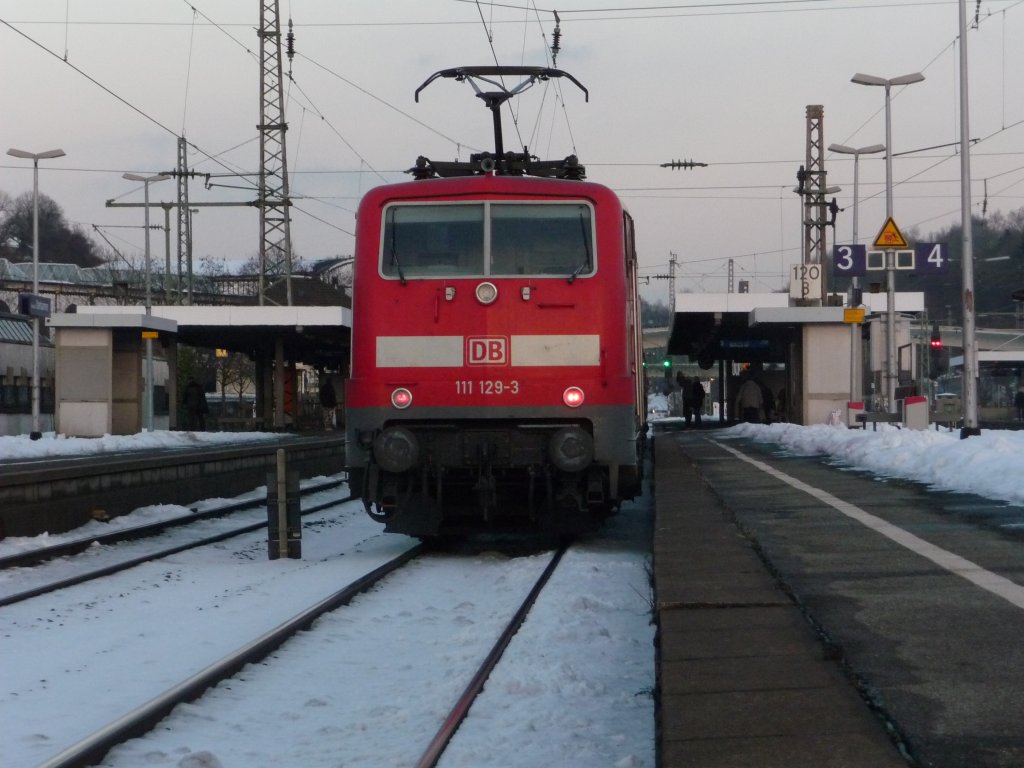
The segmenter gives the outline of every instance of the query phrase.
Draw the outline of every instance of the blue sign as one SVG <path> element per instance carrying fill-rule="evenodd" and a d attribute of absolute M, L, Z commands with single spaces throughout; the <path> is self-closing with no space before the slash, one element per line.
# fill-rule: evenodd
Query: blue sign
<path fill-rule="evenodd" d="M 765 339 L 722 339 L 719 346 L 723 349 L 750 350 L 765 350 L 769 348 L 769 340 Z"/>
<path fill-rule="evenodd" d="M 859 277 L 866 275 L 866 246 L 861 244 L 851 245 L 833 245 L 833 267 L 835 276 Z"/>
<path fill-rule="evenodd" d="M 938 274 L 945 274 L 949 268 L 949 259 L 947 243 L 916 243 L 914 247 L 916 266 L 916 271 L 921 273 Z"/>
<path fill-rule="evenodd" d="M 910 272 L 916 274 L 945 274 L 949 268 L 948 246 L 944 243 L 915 243 L 912 250 L 906 249 L 895 250 L 893 268 L 901 272 Z M 835 276 L 858 277 L 864 276 L 869 272 L 885 270 L 885 251 L 879 250 L 868 251 L 865 245 L 855 244 L 833 245 L 833 268 Z"/>
<path fill-rule="evenodd" d="M 32 294 L 19 294 L 19 313 L 25 315 L 44 318 L 51 316 L 51 299 Z"/>

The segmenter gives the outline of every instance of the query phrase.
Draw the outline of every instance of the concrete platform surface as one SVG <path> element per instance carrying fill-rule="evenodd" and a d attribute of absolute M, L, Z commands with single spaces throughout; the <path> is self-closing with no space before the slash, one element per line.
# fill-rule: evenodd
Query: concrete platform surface
<path fill-rule="evenodd" d="M 904 768 L 908 765 L 880 719 L 876 717 L 802 613 L 777 582 L 749 540 L 743 536 L 716 495 L 705 487 L 682 447 L 668 433 L 655 436 L 654 481 L 655 506 L 654 568 L 659 641 L 658 761 L 662 768 Z"/>

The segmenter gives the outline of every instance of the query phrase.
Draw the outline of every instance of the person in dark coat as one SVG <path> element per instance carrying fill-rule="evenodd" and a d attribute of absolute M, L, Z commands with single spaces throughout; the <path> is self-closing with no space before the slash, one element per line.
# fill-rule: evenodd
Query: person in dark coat
<path fill-rule="evenodd" d="M 683 417 L 687 426 L 691 424 L 693 404 L 691 397 L 691 390 L 689 380 L 682 371 L 678 371 L 676 377 L 676 381 L 680 391 L 680 397 L 682 404 Z"/>
<path fill-rule="evenodd" d="M 329 376 L 325 374 L 319 392 L 319 399 L 322 409 L 324 424 L 325 429 L 333 429 L 335 425 L 334 420 L 335 412 L 337 405 L 337 397 Z"/>
<path fill-rule="evenodd" d="M 209 409 L 203 389 L 194 378 L 190 378 L 183 392 L 183 404 L 185 413 L 186 429 L 190 431 L 206 431 L 206 415 Z"/>
<path fill-rule="evenodd" d="M 1014 405 L 1016 409 L 1017 419 L 1019 421 L 1024 421 L 1024 386 L 1021 386 L 1018 390 L 1014 397 Z"/>
<path fill-rule="evenodd" d="M 696 377 L 692 380 L 690 399 L 694 420 L 694 426 L 700 426 L 702 422 L 702 413 L 704 405 L 705 395 L 706 394 L 702 383 L 700 379 Z"/>

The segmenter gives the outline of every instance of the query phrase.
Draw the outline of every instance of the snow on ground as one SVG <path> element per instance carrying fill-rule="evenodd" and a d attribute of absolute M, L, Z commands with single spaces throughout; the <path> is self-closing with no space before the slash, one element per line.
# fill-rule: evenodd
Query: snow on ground
<path fill-rule="evenodd" d="M 884 477 L 897 478 L 920 482 L 930 487 L 946 491 L 971 493 L 1016 504 L 1024 504 L 1024 431 L 984 430 L 980 435 L 961 440 L 958 431 L 898 429 L 890 425 L 879 425 L 878 431 L 824 425 L 802 426 L 781 423 L 769 425 L 742 424 L 714 433 L 721 437 L 745 437 L 759 442 L 776 444 L 794 455 L 825 455 L 836 464 L 869 472 Z"/>
<path fill-rule="evenodd" d="M 252 639 L 254 630 L 283 620 L 282 605 L 294 609 L 339 586 L 366 557 L 378 558 L 409 545 L 405 537 L 386 535 L 353 504 L 346 507 L 344 525 L 328 525 L 304 540 L 303 561 L 267 561 L 261 537 L 184 554 L 97 582 L 0 610 L 0 677 L 1 765 L 28 766 L 59 751 L 84 731 L 118 715 L 229 648 Z M 471 600 L 444 601 L 458 567 L 428 578 L 423 568 L 406 574 L 400 596 L 382 604 L 367 597 L 336 618 L 331 641 L 337 655 L 329 662 L 290 643 L 273 662 L 243 672 L 252 682 L 231 696 L 233 683 L 218 688 L 215 696 L 178 709 L 160 730 L 113 753 L 107 765 L 231 766 L 402 765 L 424 745 L 402 728 L 410 706 L 423 693 L 403 694 L 405 666 L 389 664 L 383 644 L 442 649 L 438 669 L 446 687 L 462 689 L 445 675 L 446 665 L 474 654 L 482 621 Z M 649 524 L 642 506 L 633 504 L 612 520 L 607 532 L 576 548 L 521 632 L 454 742 L 447 766 L 572 765 L 653 766 L 653 629 L 650 623 L 649 550 L 639 533 Z M 1024 505 L 1024 432 L 989 431 L 962 441 L 957 432 L 899 430 L 884 424 L 876 431 L 832 426 L 744 425 L 701 432 L 710 439 L 743 438 L 775 446 L 785 454 L 825 456 L 837 465 Z M 245 722 L 268 723 L 269 701 L 286 696 L 287 712 L 269 741 L 283 746 L 262 754 L 250 747 Z M 537 569 L 536 557 L 496 560 L 500 580 L 516 585 Z M 155 435 L 99 440 L 101 451 L 152 443 Z M 31 441 L 0 439 L 0 456 L 12 456 Z M 200 731 L 167 729 L 181 721 L 204 724 Z M 372 642 L 359 626 L 386 629 Z M 339 724 L 339 709 L 365 717 Z M 79 451 L 78 441 L 53 440 L 71 453 Z M 203 436 L 175 433 L 177 441 L 204 440 Z M 288 740 L 300 725 L 302 739 Z M 354 544 L 361 554 L 344 554 Z"/>
<path fill-rule="evenodd" d="M 803 426 L 785 423 L 770 424 L 741 424 L 707 433 L 715 439 L 746 438 L 757 442 L 776 444 L 782 451 L 801 456 L 825 456 L 836 465 L 869 472 L 884 477 L 916 481 L 940 490 L 975 494 L 1016 504 L 1024 504 L 1024 431 L 998 430 L 983 430 L 981 435 L 961 440 L 958 431 L 900 429 L 893 425 L 879 424 L 877 430 L 850 429 L 843 425 L 819 425 Z M 656 395 L 649 399 L 650 423 L 681 426 L 683 419 L 660 416 L 668 411 L 667 397 Z M 705 428 L 710 421 L 705 417 Z"/>
<path fill-rule="evenodd" d="M 150 563 L 114 576 L 0 609 L 0 721 L 4 722 L 0 766 L 27 767 L 51 757 L 92 730 L 120 716 L 415 542 L 407 537 L 386 534 L 353 501 L 304 522 L 303 560 L 267 560 L 265 535 L 258 533 Z M 407 765 L 425 749 L 425 733 L 436 726 L 467 682 L 465 671 L 481 660 L 509 616 L 505 607 L 523 595 L 547 558 L 486 553 L 468 559 L 482 562 L 494 572 L 489 584 L 467 579 L 477 564 L 455 556 L 436 570 L 419 566 L 399 574 L 387 600 L 369 593 L 286 645 L 271 658 L 172 714 L 154 733 L 123 746 L 103 763 L 109 766 L 165 765 L 174 767 Z M 654 655 L 649 566 L 650 508 L 646 500 L 625 507 L 603 531 L 573 548 L 508 652 L 442 765 L 654 768 Z M 132 439 L 102 440 L 87 448 L 77 441 L 56 440 L 67 454 L 126 450 Z M 118 519 L 118 524 L 135 524 L 188 509 L 161 504 Z M 32 458 L 30 441 L 7 442 L 0 449 Z M 34 539 L 11 543 L 15 551 L 54 542 Z M 141 435 L 133 444 L 153 448 L 156 435 Z M 411 670 L 419 657 L 434 659 L 424 670 Z M 462 580 L 469 591 L 456 595 L 452 587 Z M 429 699 L 426 721 L 415 713 Z M 163 536 L 195 536 L 182 528 Z M 178 444 L 195 438 L 178 433 Z"/>
<path fill-rule="evenodd" d="M 58 457 L 96 455 L 146 449 L 195 448 L 201 446 L 213 447 L 238 443 L 276 440 L 281 438 L 281 433 L 259 432 L 201 432 L 154 431 L 131 435 L 108 435 L 98 438 L 82 438 L 65 436 L 51 432 L 45 433 L 40 440 L 31 440 L 27 435 L 9 436 L 0 436 L 0 461 L 53 458 Z"/>

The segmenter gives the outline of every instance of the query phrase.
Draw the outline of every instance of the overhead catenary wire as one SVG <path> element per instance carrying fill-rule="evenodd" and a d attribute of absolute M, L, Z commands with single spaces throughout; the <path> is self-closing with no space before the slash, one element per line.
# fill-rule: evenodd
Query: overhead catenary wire
<path fill-rule="evenodd" d="M 198 15 L 194 8 L 193 11 L 193 23 L 191 27 L 189 41 L 189 49 L 187 59 L 185 85 L 183 103 L 181 136 L 186 136 L 186 129 L 188 109 L 189 93 L 191 81 L 192 63 L 192 59 L 194 51 L 195 31 L 195 21 Z"/>
<path fill-rule="evenodd" d="M 501 66 L 495 49 L 493 39 L 493 33 L 488 28 L 479 2 L 477 2 L 476 7 L 480 16 L 480 20 L 483 25 L 488 38 L 488 43 L 495 66 Z M 520 147 L 524 146 L 519 127 L 518 114 L 511 104 L 511 100 L 507 100 L 505 104 L 512 119 L 513 123 Z M 504 88 L 504 78 L 503 75 L 500 79 Z"/>
<path fill-rule="evenodd" d="M 505 23 L 501 20 L 495 18 L 495 12 L 494 10 L 499 4 L 485 2 L 482 4 L 490 6 L 491 9 L 488 27 L 493 35 L 495 26 Z M 668 7 L 695 7 L 696 3 L 690 3 L 688 4 L 669 4 L 656 6 L 652 5 L 647 7 L 665 8 Z M 738 8 L 745 7 L 751 7 L 751 3 L 733 3 L 729 4 L 718 4 L 721 5 L 731 5 Z M 930 182 L 921 178 L 917 178 L 912 181 L 906 183 L 923 184 L 928 184 Z M 570 21 L 573 22 L 580 20 L 579 16 L 586 15 L 582 12 L 588 9 L 580 9 L 580 13 L 575 16 L 571 17 Z M 763 3 L 763 7 L 782 7 L 782 3 L 771 4 Z M 513 7 L 520 8 L 526 8 L 528 4 L 522 3 Z M 531 136 L 530 141 L 531 146 L 539 141 Z M 500 41 L 500 36 L 502 33 L 503 28 L 499 26 L 497 30 Z M 193 13 L 193 28 L 198 28 L 199 24 L 195 22 Z M 883 7 L 894 7 L 894 3 L 886 3 Z M 592 162 L 588 162 L 588 168 L 599 164 Z M 531 11 L 536 8 L 536 3 L 530 4 Z M 359 171 L 335 171 L 339 173 L 357 172 Z M 391 173 L 392 171 L 382 169 L 382 173 Z M 987 17 L 981 17 L 982 26 Z M 605 164 L 609 166 L 618 165 L 628 165 L 626 164 Z M 1007 183 L 1014 180 L 1011 178 L 1007 177 Z M 544 103 L 545 108 L 550 102 L 550 100 Z M 985 174 L 987 177 L 992 178 L 992 174 Z M 993 195 L 997 194 L 995 189 L 993 186 Z M 725 165 L 729 163 L 720 163 L 717 165 Z M 488 13 L 488 11 L 485 7 L 484 14 Z M 943 183 L 947 180 L 943 179 L 939 183 Z M 240 25 L 237 26 L 247 26 L 251 27 L 251 25 Z M 643 164 L 630 164 L 633 165 L 639 166 Z M 628 4 L 623 3 L 619 5 L 624 6 Z M 928 3 L 931 5 L 938 4 L 936 3 Z M 928 170 L 921 173 L 927 174 Z M 810 8 L 804 8 L 807 10 L 813 10 Z M 869 3 L 865 3 L 862 5 L 866 6 Z M 597 9 L 590 9 L 596 12 Z M 401 169 L 394 169 L 400 172 Z M 948 0 L 946 0 L 946 4 L 948 4 Z M 511 5 L 509 4 L 501 4 L 504 5 Z M 296 173 L 299 173 L 296 168 Z M 202 162 L 209 162 L 205 160 Z M 897 182 L 898 184 L 904 182 Z M 734 164 L 740 164 L 739 162 Z M 317 199 L 320 200 L 319 196 Z"/>

